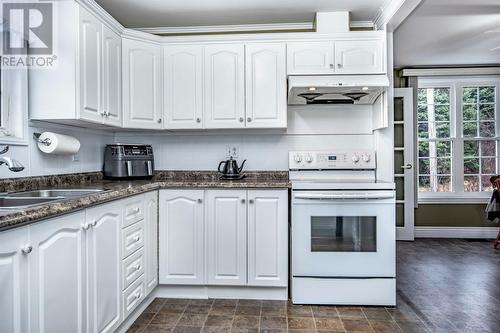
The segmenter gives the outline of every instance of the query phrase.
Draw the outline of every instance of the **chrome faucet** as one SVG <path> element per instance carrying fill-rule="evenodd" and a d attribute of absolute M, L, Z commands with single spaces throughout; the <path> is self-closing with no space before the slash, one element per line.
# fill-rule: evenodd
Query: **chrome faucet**
<path fill-rule="evenodd" d="M 23 170 L 24 170 L 24 166 L 18 161 L 17 160 L 7 156 L 4 156 L 0 157 L 0 165 L 5 164 L 11 172 L 19 172 Z M 0 151 L 0 155 L 5 153 L 9 150 L 9 146 L 6 146 L 5 148 Z"/>

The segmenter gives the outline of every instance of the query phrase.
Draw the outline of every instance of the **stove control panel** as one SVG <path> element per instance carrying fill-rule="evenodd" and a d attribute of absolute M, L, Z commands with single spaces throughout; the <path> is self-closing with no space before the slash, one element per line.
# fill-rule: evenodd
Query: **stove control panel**
<path fill-rule="evenodd" d="M 343 169 L 347 170 L 352 169 L 376 169 L 376 156 L 374 151 L 323 151 L 291 151 L 289 154 L 289 169 L 292 170 L 308 169 L 315 170 L 328 170 Z"/>

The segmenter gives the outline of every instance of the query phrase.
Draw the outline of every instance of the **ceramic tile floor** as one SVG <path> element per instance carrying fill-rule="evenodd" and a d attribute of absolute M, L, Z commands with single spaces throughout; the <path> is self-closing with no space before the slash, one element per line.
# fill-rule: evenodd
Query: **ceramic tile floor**
<path fill-rule="evenodd" d="M 371 307 L 311 306 L 294 305 L 286 301 L 220 300 L 156 299 L 134 323 L 128 332 L 241 332 L 256 333 L 349 332 L 445 332 L 496 333 L 500 332 L 500 289 L 497 284 L 500 280 L 500 251 L 493 250 L 490 242 L 455 240 L 418 240 L 414 242 L 398 242 L 398 304 L 397 308 Z"/>

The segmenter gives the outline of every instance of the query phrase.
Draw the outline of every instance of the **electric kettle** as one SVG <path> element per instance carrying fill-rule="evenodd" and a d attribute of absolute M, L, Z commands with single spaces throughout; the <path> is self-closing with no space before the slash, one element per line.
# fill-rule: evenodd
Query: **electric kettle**
<path fill-rule="evenodd" d="M 245 159 L 239 167 L 237 161 L 232 158 L 232 155 L 229 160 L 219 162 L 218 171 L 223 179 L 240 179 L 244 177 L 244 174 L 240 174 L 246 161 Z M 222 166 L 222 171 L 221 169 Z"/>

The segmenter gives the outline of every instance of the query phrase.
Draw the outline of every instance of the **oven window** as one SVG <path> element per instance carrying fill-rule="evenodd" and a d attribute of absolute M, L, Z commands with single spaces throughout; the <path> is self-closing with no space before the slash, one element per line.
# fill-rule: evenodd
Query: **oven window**
<path fill-rule="evenodd" d="M 311 252 L 376 252 L 377 245 L 376 242 L 376 216 L 311 216 Z"/>

